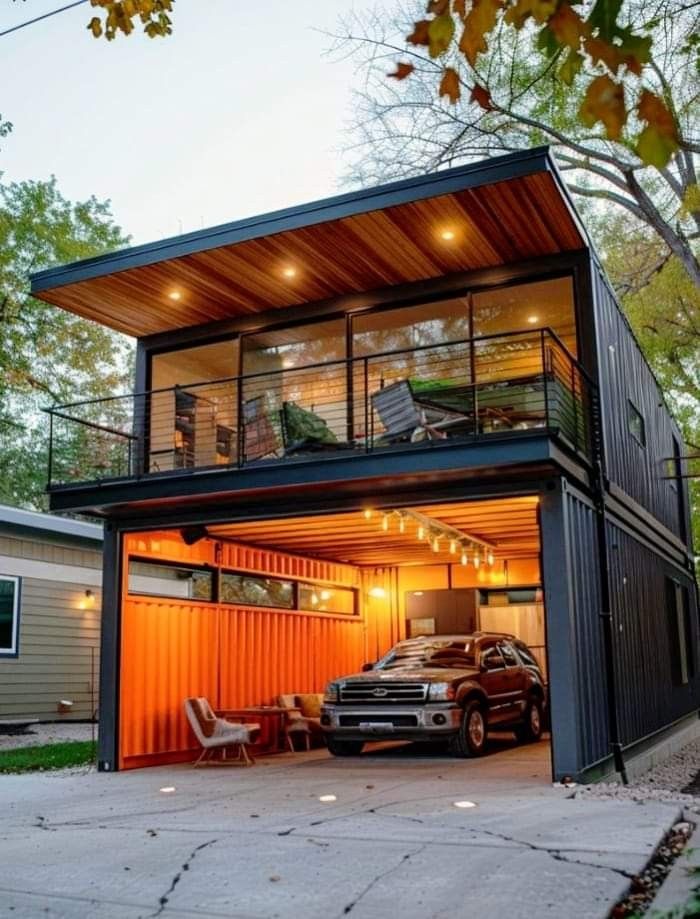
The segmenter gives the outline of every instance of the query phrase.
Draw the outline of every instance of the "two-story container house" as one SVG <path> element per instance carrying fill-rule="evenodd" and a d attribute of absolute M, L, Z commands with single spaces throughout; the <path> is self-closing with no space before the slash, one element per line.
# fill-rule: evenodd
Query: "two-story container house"
<path fill-rule="evenodd" d="M 185 696 L 204 695 L 219 709 L 272 703 L 280 693 L 322 691 L 327 680 L 358 669 L 405 636 L 480 628 L 513 632 L 527 641 L 547 673 L 551 705 L 553 775 L 591 778 L 618 769 L 642 750 L 698 723 L 698 622 L 682 436 L 617 304 L 548 149 L 536 149 L 322 201 L 39 272 L 32 279 L 34 296 L 137 338 L 135 393 L 51 409 L 51 508 L 105 519 L 100 765 L 107 770 L 191 759 L 194 744 L 181 709 Z"/>

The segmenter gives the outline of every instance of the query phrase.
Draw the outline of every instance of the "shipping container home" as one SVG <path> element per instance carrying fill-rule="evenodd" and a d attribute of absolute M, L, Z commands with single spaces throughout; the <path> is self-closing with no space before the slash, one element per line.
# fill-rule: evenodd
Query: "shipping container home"
<path fill-rule="evenodd" d="M 102 526 L 0 505 L 0 722 L 38 719 L 42 721 L 89 720 L 94 718 L 98 702 L 101 582 L 102 578 Z"/>
<path fill-rule="evenodd" d="M 100 765 L 107 770 L 192 758 L 196 746 L 181 711 L 184 697 L 202 694 L 222 709 L 272 703 L 280 693 L 321 692 L 326 681 L 357 669 L 406 635 L 478 628 L 511 632 L 529 644 L 546 674 L 550 695 L 552 775 L 587 779 L 631 768 L 645 750 L 693 732 L 698 722 L 698 622 L 683 442 L 654 379 L 622 315 L 548 149 L 539 148 L 241 221 L 35 274 L 33 295 L 137 338 L 136 388 L 131 394 L 52 407 L 49 489 L 52 510 L 94 514 L 105 519 Z"/>

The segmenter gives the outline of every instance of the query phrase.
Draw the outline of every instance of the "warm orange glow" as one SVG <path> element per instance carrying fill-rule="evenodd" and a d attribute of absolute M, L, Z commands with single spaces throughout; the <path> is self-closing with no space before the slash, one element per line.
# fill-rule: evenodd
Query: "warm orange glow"
<path fill-rule="evenodd" d="M 535 315 L 531 315 L 527 317 L 527 319 L 528 323 L 533 324 L 533 325 L 539 322 L 539 316 Z"/>
<path fill-rule="evenodd" d="M 298 270 L 294 266 L 288 265 L 283 268 L 282 271 L 283 276 L 287 278 L 292 278 L 296 276 Z"/>
<path fill-rule="evenodd" d="M 454 230 L 450 228 L 445 228 L 440 231 L 440 238 L 445 241 L 452 241 L 456 235 Z"/>
<path fill-rule="evenodd" d="M 176 289 L 172 289 L 168 294 L 169 298 L 174 301 L 178 301 L 181 299 L 182 295 L 180 291 Z"/>
<path fill-rule="evenodd" d="M 375 599 L 382 599 L 386 596 L 386 592 L 384 588 L 380 586 L 373 586 L 369 591 L 369 596 Z"/>

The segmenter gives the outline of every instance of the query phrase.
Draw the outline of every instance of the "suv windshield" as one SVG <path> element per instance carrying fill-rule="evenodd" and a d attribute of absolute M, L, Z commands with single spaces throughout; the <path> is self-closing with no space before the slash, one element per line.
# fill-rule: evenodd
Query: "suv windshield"
<path fill-rule="evenodd" d="M 426 666 L 436 667 L 475 666 L 474 649 L 474 641 L 468 638 L 462 639 L 447 638 L 442 640 L 430 636 L 430 638 L 414 639 L 399 643 L 378 661 L 373 669 L 378 670 L 398 669 L 407 667 Z"/>

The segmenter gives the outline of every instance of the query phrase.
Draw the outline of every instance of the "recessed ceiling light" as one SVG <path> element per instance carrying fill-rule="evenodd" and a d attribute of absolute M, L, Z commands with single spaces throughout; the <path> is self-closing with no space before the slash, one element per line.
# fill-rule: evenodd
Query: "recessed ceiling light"
<path fill-rule="evenodd" d="M 177 301 L 181 299 L 181 293 L 178 289 L 173 289 L 168 293 L 168 297 L 172 300 Z"/>
<path fill-rule="evenodd" d="M 527 319 L 528 323 L 533 324 L 535 324 L 539 322 L 539 317 L 536 315 L 531 315 L 527 317 Z"/>
<path fill-rule="evenodd" d="M 287 266 L 282 269 L 283 276 L 287 278 L 291 278 L 295 277 L 297 273 L 297 269 L 293 266 Z"/>
<path fill-rule="evenodd" d="M 333 802 L 337 800 L 336 796 L 332 794 L 325 794 L 320 796 L 319 797 L 319 801 L 324 803 L 328 803 Z"/>
<path fill-rule="evenodd" d="M 456 234 L 454 230 L 448 228 L 444 228 L 440 233 L 440 237 L 445 241 L 450 241 L 454 239 Z"/>
<path fill-rule="evenodd" d="M 160 792 L 165 794 L 174 793 L 177 789 L 173 786 L 166 786 L 160 788 Z"/>
<path fill-rule="evenodd" d="M 454 801 L 454 806 L 461 809 L 466 809 L 473 808 L 477 806 L 474 802 L 467 800 Z"/>

